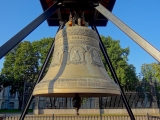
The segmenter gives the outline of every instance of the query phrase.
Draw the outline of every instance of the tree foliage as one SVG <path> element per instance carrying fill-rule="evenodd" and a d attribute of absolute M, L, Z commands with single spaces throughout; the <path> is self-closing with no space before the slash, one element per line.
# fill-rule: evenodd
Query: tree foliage
<path fill-rule="evenodd" d="M 31 43 L 32 42 L 26 41 L 22 42 L 19 44 L 11 51 L 5 56 L 4 67 L 2 68 L 2 72 L 0 78 L 0 86 L 2 86 L 0 90 L 4 89 L 2 88 L 4 87 L 11 86 L 10 92 L 13 93 L 18 93 L 19 105 L 19 109 L 21 109 L 22 105 L 23 96 L 23 92 L 24 82 L 35 82 L 36 79 L 38 75 L 40 68 L 42 65 L 49 49 L 52 41 L 53 41 L 53 38 L 45 38 L 39 41 L 35 41 Z"/>
<path fill-rule="evenodd" d="M 120 81 L 121 85 L 125 87 L 131 85 L 129 86 L 134 86 L 132 85 L 138 82 L 138 81 L 135 70 L 135 67 L 131 64 L 130 64 L 126 61 L 128 61 L 128 57 L 130 50 L 129 52 L 129 47 L 125 48 L 121 48 L 120 43 L 120 41 L 118 40 L 114 40 L 110 37 L 105 37 L 103 36 L 101 37 L 106 49 L 111 61 L 116 73 L 118 78 Z M 112 77 L 111 73 L 103 57 L 102 56 L 104 64 L 110 77 Z"/>
<path fill-rule="evenodd" d="M 34 52 L 36 52 L 36 54 L 39 59 L 38 59 L 40 63 L 38 64 L 41 66 L 43 64 L 49 50 L 49 48 L 50 48 L 53 41 L 53 38 L 43 38 L 43 39 L 32 42 L 32 45 L 34 49 Z"/>
<path fill-rule="evenodd" d="M 143 77 L 143 80 L 149 81 L 152 77 L 152 80 L 155 80 L 160 82 L 160 65 L 156 63 L 153 63 L 149 64 L 142 64 L 141 69 L 141 73 Z"/>
<path fill-rule="evenodd" d="M 43 38 L 43 39 L 32 42 L 32 46 L 34 50 L 35 54 L 38 59 L 38 70 L 40 70 L 42 65 L 44 62 L 50 48 L 53 41 L 53 38 Z"/>

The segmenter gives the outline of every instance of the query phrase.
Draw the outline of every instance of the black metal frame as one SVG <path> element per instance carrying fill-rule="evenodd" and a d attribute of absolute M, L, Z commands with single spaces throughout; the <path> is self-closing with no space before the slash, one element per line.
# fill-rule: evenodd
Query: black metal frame
<path fill-rule="evenodd" d="M 92 28 L 98 35 L 99 36 L 100 48 L 102 52 L 106 62 L 111 72 L 112 76 L 114 80 L 119 86 L 121 91 L 121 95 L 126 108 L 129 115 L 131 119 L 131 120 L 135 120 L 134 116 L 130 107 L 128 103 L 122 87 L 123 86 L 121 86 L 115 71 L 112 64 L 107 52 L 103 43 L 100 36 L 98 31 L 95 25 L 90 26 L 92 27 Z"/>
<path fill-rule="evenodd" d="M 29 34 L 36 28 L 44 21 L 52 15 L 62 4 L 61 2 L 55 2 L 52 6 L 45 11 L 38 17 L 29 24 L 18 33 L 5 43 L 5 44 L 0 47 L 0 59 L 4 56 L 11 50 L 19 43 Z M 95 30 L 99 37 L 100 43 L 100 47 L 106 62 L 107 62 L 108 66 L 115 81 L 119 86 L 121 91 L 121 97 L 131 119 L 131 120 L 135 120 L 134 116 L 130 107 L 127 100 L 122 87 L 121 86 L 115 71 L 107 53 L 107 52 L 101 39 L 97 29 L 95 25 L 93 23 L 91 26 L 93 30 Z M 40 81 L 45 70 L 52 53 L 54 49 L 54 42 L 53 42 L 47 56 L 40 72 L 38 76 L 38 78 L 33 88 L 34 90 L 35 85 Z M 20 117 L 20 120 L 23 120 L 25 116 L 31 102 L 33 98 L 32 93 L 33 93 L 33 89 L 30 94 L 30 96 L 24 110 L 23 111 Z M 128 28 L 130 31 L 130 28 L 120 21 L 120 24 L 117 25 L 117 20 L 119 23 L 119 21 L 116 17 L 112 15 L 109 20 L 110 20 L 115 24 L 120 28 L 124 28 L 121 26 L 124 26 Z M 102 8 L 104 7 L 100 5 L 99 7 L 94 7 L 107 18 L 110 13 L 106 10 L 105 9 L 107 8 Z M 64 27 L 64 22 L 61 22 L 58 31 L 62 28 Z M 139 36 L 133 31 L 131 32 L 134 33 L 134 36 L 138 36 L 144 42 L 145 42 L 144 39 Z M 153 49 L 159 54 L 157 50 L 152 46 L 147 43 L 148 46 Z M 146 50 L 143 46 L 140 45 L 140 46 Z M 130 34 L 126 33 L 127 35 L 131 36 Z M 157 56 L 154 58 L 158 60 Z M 125 32 L 126 31 L 122 29 L 122 31 L 123 31 Z M 149 50 L 147 49 L 149 52 L 150 50 L 149 48 Z M 150 54 L 153 56 L 155 55 Z M 131 38 L 134 40 L 132 37 Z"/>

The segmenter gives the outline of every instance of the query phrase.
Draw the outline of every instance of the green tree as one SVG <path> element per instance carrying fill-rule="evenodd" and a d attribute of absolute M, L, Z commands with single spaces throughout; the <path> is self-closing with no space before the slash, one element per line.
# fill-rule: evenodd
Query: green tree
<path fill-rule="evenodd" d="M 33 48 L 30 42 L 26 41 L 25 41 L 21 43 L 20 43 L 15 55 L 16 58 L 14 64 L 14 70 L 13 68 L 14 73 L 14 77 L 17 81 L 18 80 L 33 81 L 35 78 L 35 74 L 37 74 L 38 63 L 38 59 L 35 55 Z"/>
<path fill-rule="evenodd" d="M 9 52 L 5 57 L 5 62 L 3 63 L 4 67 L 2 70 L 2 74 L 6 74 L 4 75 L 8 77 L 13 77 L 14 75 L 14 71 L 13 71 L 15 59 L 15 54 L 18 47 L 17 45 L 16 47 Z"/>
<path fill-rule="evenodd" d="M 3 87 L 5 82 L 8 83 L 7 81 L 13 80 L 7 85 L 10 86 L 11 86 L 11 88 L 10 92 L 13 93 L 17 92 L 18 94 L 19 105 L 19 109 L 21 109 L 23 97 L 23 90 L 24 82 L 34 82 L 35 78 L 37 74 L 38 62 L 32 47 L 31 43 L 27 41 L 23 41 L 25 42 L 22 42 L 15 48 L 10 52 L 9 52 L 5 58 L 4 67 L 2 70 L 2 73 L 6 79 L 3 83 Z"/>
<path fill-rule="evenodd" d="M 135 88 L 135 86 L 136 88 L 138 83 L 139 83 L 138 77 L 136 75 L 136 69 L 133 64 L 128 64 L 127 68 L 125 69 L 126 71 L 125 72 L 126 76 L 125 85 L 125 89 L 127 90 L 131 90 L 129 91 L 133 90 L 134 92 Z"/>
<path fill-rule="evenodd" d="M 44 62 L 45 59 L 47 55 L 52 43 L 54 39 L 55 38 L 43 38 L 43 39 L 32 42 L 32 46 L 36 55 L 36 57 L 38 58 L 39 64 L 38 62 L 39 65 L 39 69 L 38 67 L 39 71 L 41 67 Z"/>
<path fill-rule="evenodd" d="M 0 86 L 1 86 L 0 90 L 2 90 L 4 87 L 11 86 L 11 88 L 10 92 L 13 93 L 17 92 L 18 94 L 19 105 L 19 109 L 21 109 L 22 105 L 23 97 L 24 82 L 35 82 L 41 67 L 47 55 L 49 49 L 53 40 L 53 38 L 44 38 L 40 40 L 32 42 L 26 41 L 22 42 L 19 44 L 5 56 L 4 67 L 3 69 L 2 67 L 2 72 L 0 78 Z"/>
<path fill-rule="evenodd" d="M 3 69 L 2 67 L 2 71 L 0 77 L 0 82 L 1 90 L 0 91 L 4 88 L 8 86 L 11 86 L 13 84 L 14 78 L 14 71 L 13 71 L 15 59 L 15 53 L 18 47 L 17 46 L 9 52 L 5 57 L 5 61 L 7 61 L 3 63 L 4 67 Z"/>
<path fill-rule="evenodd" d="M 10 79 L 6 77 L 2 74 L 0 74 L 0 93 L 2 89 L 3 91 L 3 87 L 4 88 L 8 86 L 11 86 L 12 84 L 12 79 Z"/>
<path fill-rule="evenodd" d="M 126 61 L 128 61 L 128 57 L 130 50 L 129 52 L 129 47 L 125 48 L 121 48 L 120 43 L 120 41 L 118 40 L 114 40 L 110 37 L 107 37 L 101 36 L 103 42 L 109 56 L 116 73 L 118 78 L 120 81 L 121 85 L 125 87 L 127 84 L 127 86 L 131 85 L 130 86 L 138 82 L 137 75 L 136 77 L 135 67 L 131 64 L 130 64 Z M 111 78 L 112 78 L 111 73 L 105 61 L 103 55 L 102 58 L 103 61 L 107 71 Z"/>
<path fill-rule="evenodd" d="M 142 64 L 141 69 L 141 73 L 143 77 L 143 80 L 149 81 L 150 78 L 154 79 L 152 80 L 160 81 L 160 65 L 156 63 L 152 63 L 150 64 Z"/>

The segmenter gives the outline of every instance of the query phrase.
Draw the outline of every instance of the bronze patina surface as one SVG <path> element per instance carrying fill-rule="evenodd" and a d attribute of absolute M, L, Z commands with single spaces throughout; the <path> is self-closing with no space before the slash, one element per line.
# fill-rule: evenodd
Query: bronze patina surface
<path fill-rule="evenodd" d="M 39 96 L 64 97 L 74 97 L 75 93 L 79 93 L 80 98 L 81 97 L 98 97 L 115 95 L 119 95 L 120 91 L 118 86 L 108 75 L 104 67 L 102 60 L 100 56 L 99 39 L 97 33 L 94 31 L 86 27 L 78 26 L 71 26 L 73 27 L 68 27 L 63 29 L 58 32 L 55 38 L 55 47 L 52 60 L 48 71 L 44 78 L 41 81 L 41 82 L 36 85 L 33 95 Z"/>

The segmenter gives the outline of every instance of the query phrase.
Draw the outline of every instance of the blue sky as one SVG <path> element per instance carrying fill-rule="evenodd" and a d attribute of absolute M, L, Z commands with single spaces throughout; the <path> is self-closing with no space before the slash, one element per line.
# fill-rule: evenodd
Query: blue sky
<path fill-rule="evenodd" d="M 158 0 L 151 1 L 141 0 L 117 0 L 113 9 L 112 13 L 124 22 L 144 38 L 150 43 L 158 49 L 160 50 L 160 13 L 159 15 L 160 7 L 160 1 Z M 5 3 L 4 1 L 0 1 L 0 6 L 1 4 L 0 11 L 0 46 L 2 45 L 13 36 L 29 23 L 36 17 L 42 13 L 42 9 L 39 0 L 26 0 L 22 2 L 22 0 L 5 0 Z M 140 74 L 140 68 L 143 63 L 150 63 L 155 62 L 157 61 L 153 58 L 141 48 L 127 36 L 112 23 L 108 21 L 108 25 L 105 27 L 98 27 L 98 29 L 101 35 L 107 36 L 111 36 L 112 38 L 116 40 L 120 40 L 120 45 L 124 48 L 129 46 L 130 50 L 129 60 L 128 62 L 136 67 L 136 72 Z M 50 27 L 48 26 L 46 20 L 44 23 L 41 25 L 23 40 L 29 40 L 31 41 L 38 40 L 45 37 L 54 37 L 57 29 L 57 27 Z M 0 70 L 3 66 L 3 63 L 4 59 L 0 59 Z"/>

